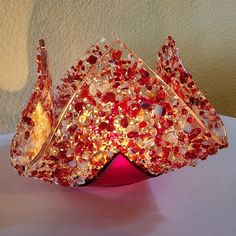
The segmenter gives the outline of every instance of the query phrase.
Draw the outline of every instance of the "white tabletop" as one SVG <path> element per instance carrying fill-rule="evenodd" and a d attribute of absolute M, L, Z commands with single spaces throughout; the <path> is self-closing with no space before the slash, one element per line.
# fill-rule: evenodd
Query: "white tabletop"
<path fill-rule="evenodd" d="M 36 180 L 17 176 L 15 170 L 10 166 L 9 155 L 9 145 L 12 134 L 0 136 L 0 235 L 19 236 L 70 235 L 88 236 L 92 235 L 133 236 L 149 235 L 162 236 L 236 236 L 236 149 L 236 119 L 222 116 L 228 132 L 230 145 L 228 149 L 220 150 L 217 155 L 211 156 L 206 161 L 200 161 L 196 168 L 186 167 L 150 180 L 127 186 L 102 188 L 94 187 L 85 187 L 74 189 L 52 185 Z"/>

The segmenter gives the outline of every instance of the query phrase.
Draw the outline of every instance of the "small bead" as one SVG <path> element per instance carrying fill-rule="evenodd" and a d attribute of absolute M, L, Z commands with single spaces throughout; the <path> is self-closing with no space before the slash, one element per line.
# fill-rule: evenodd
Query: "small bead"
<path fill-rule="evenodd" d="M 93 55 L 89 56 L 89 58 L 87 60 L 87 62 L 91 64 L 95 64 L 97 60 L 97 56 L 96 58 L 94 55 Z"/>
<path fill-rule="evenodd" d="M 139 136 L 139 133 L 135 131 L 130 131 L 127 135 L 128 138 L 135 138 Z"/>

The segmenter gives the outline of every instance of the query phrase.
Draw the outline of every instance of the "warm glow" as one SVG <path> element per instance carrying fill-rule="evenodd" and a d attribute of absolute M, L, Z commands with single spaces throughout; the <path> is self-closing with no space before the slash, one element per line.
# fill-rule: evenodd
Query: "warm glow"
<path fill-rule="evenodd" d="M 30 157 L 33 158 L 38 154 L 46 140 L 48 136 L 51 129 L 51 126 L 49 118 L 47 112 L 45 111 L 44 110 L 40 102 L 39 102 L 36 107 L 35 111 L 32 113 L 31 117 L 35 124 L 32 134 L 32 140 L 36 140 L 31 142 L 35 144 L 34 145 L 30 151 Z"/>

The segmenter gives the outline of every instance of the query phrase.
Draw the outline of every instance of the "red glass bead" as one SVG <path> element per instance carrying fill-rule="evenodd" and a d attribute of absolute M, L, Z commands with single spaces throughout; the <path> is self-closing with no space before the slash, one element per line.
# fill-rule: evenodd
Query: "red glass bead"
<path fill-rule="evenodd" d="M 126 128 L 128 126 L 129 122 L 127 117 L 123 117 L 125 118 L 122 118 L 120 122 L 123 127 Z"/>
<path fill-rule="evenodd" d="M 109 123 L 103 122 L 102 121 L 99 125 L 99 128 L 102 129 L 106 129 L 106 128 L 108 124 Z"/>
<path fill-rule="evenodd" d="M 163 158 L 167 158 L 169 155 L 171 149 L 166 147 L 162 147 L 162 154 Z"/>
<path fill-rule="evenodd" d="M 103 130 L 106 129 L 106 130 L 111 132 L 112 131 L 115 129 L 114 125 L 110 123 L 105 122 L 101 122 L 99 126 L 99 128 Z"/>
<path fill-rule="evenodd" d="M 180 76 L 180 81 L 182 84 L 187 82 L 188 75 L 185 71 L 184 73 L 181 73 Z"/>
<path fill-rule="evenodd" d="M 99 116 L 104 117 L 106 114 L 107 113 L 103 111 L 99 111 L 98 115 L 99 113 Z"/>
<path fill-rule="evenodd" d="M 185 157 L 188 159 L 194 159 L 196 156 L 194 152 L 195 151 L 189 151 L 185 153 Z"/>
<path fill-rule="evenodd" d="M 161 140 L 160 136 L 156 136 L 154 142 L 155 140 L 155 144 L 158 146 L 160 146 Z"/>
<path fill-rule="evenodd" d="M 140 85 L 148 85 L 150 81 L 150 77 L 145 77 L 147 78 L 143 77 L 139 79 L 138 82 Z"/>
<path fill-rule="evenodd" d="M 82 88 L 81 90 L 80 97 L 80 98 L 84 98 L 89 96 L 89 87 L 86 83 Z"/>
<path fill-rule="evenodd" d="M 139 71 L 141 75 L 141 77 L 145 78 L 149 77 L 149 74 L 146 69 L 142 68 L 139 70 Z"/>
<path fill-rule="evenodd" d="M 193 128 L 191 132 L 188 136 L 190 140 L 195 138 L 196 137 L 201 133 L 201 129 L 199 128 L 195 128 L 194 130 Z"/>
<path fill-rule="evenodd" d="M 24 116 L 22 119 L 27 125 L 34 126 L 34 122 L 30 117 Z"/>
<path fill-rule="evenodd" d="M 141 129 L 147 126 L 147 123 L 145 121 L 141 121 L 143 122 L 139 123 L 139 128 Z"/>
<path fill-rule="evenodd" d="M 116 101 L 116 97 L 114 93 L 112 92 L 108 92 L 103 96 L 102 101 L 105 102 L 115 102 Z"/>
<path fill-rule="evenodd" d="M 128 131 L 127 137 L 130 138 L 135 138 L 139 136 L 139 133 L 135 131 L 130 131 L 129 133 Z"/>
<path fill-rule="evenodd" d="M 69 134 L 73 134 L 77 128 L 77 125 L 75 124 L 73 125 L 71 125 L 68 129 L 68 131 L 71 133 Z"/>
<path fill-rule="evenodd" d="M 87 60 L 87 62 L 91 64 L 95 64 L 97 61 L 97 57 L 93 55 L 89 56 L 89 58 Z"/>
<path fill-rule="evenodd" d="M 120 50 L 113 50 L 112 53 L 112 58 L 117 60 L 121 60 L 120 59 L 122 55 L 122 51 Z"/>
<path fill-rule="evenodd" d="M 80 114 L 81 113 L 83 109 L 83 104 L 85 104 L 81 101 L 79 101 L 75 103 L 74 106 L 75 110 Z"/>
<path fill-rule="evenodd" d="M 190 124 L 191 123 L 193 122 L 193 118 L 192 117 L 188 117 L 187 120 Z"/>

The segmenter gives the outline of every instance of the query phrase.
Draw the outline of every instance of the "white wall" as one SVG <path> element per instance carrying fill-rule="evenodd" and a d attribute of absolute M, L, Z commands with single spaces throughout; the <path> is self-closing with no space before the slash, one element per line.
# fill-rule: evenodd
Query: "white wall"
<path fill-rule="evenodd" d="M 20 114 L 30 95 L 36 74 L 35 49 L 40 38 L 45 38 L 49 52 L 51 68 L 54 82 L 58 80 L 62 75 L 73 63 L 85 49 L 101 35 L 111 40 L 117 37 L 123 39 L 129 47 L 135 51 L 144 61 L 153 66 L 157 50 L 169 33 L 176 41 L 185 65 L 189 71 L 193 73 L 193 77 L 215 107 L 221 113 L 236 116 L 236 48 L 235 44 L 236 32 L 236 0 L 186 0 L 182 1 L 172 0 L 81 0 L 74 1 L 70 0 L 31 0 L 0 0 L 0 35 L 1 39 L 0 52 L 0 133 L 12 132 L 20 118 Z"/>

